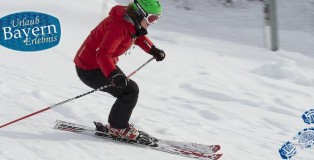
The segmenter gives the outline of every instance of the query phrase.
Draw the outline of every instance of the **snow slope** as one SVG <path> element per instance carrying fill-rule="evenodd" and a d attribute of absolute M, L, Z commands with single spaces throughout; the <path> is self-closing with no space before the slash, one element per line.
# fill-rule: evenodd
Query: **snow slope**
<path fill-rule="evenodd" d="M 238 0 L 235 6 L 227 8 L 218 1 L 202 1 L 198 4 L 188 0 L 162 1 L 165 7 L 164 15 L 158 24 L 150 28 L 149 35 L 155 44 L 166 51 L 167 57 L 162 63 L 153 61 L 132 77 L 140 86 L 140 97 L 131 119 L 132 123 L 139 128 L 157 137 L 165 139 L 211 144 L 218 144 L 222 146 L 223 160 L 233 160 L 252 159 L 256 160 L 279 159 L 278 150 L 284 142 L 288 141 L 299 131 L 308 126 L 303 123 L 301 116 L 305 111 L 313 108 L 314 100 L 314 60 L 309 54 L 314 45 L 310 45 L 313 41 L 313 23 L 308 20 L 313 12 L 310 7 L 311 0 L 296 1 L 290 0 L 288 4 L 278 1 L 286 7 L 304 8 L 291 15 L 296 17 L 298 22 L 293 25 L 284 25 L 280 35 L 286 46 L 276 53 L 263 49 L 261 21 L 262 14 L 255 12 L 263 6 L 257 1 L 250 2 Z M 77 78 L 72 60 L 78 48 L 90 31 L 101 19 L 103 2 L 99 0 L 53 0 L 34 0 L 24 1 L 13 0 L 1 2 L 0 17 L 11 13 L 30 10 L 47 13 L 59 18 L 62 26 L 62 38 L 59 46 L 44 51 L 28 53 L 19 52 L 0 47 L 0 120 L 2 124 L 91 90 Z M 182 160 L 187 158 L 98 139 L 75 134 L 62 132 L 52 129 L 56 119 L 89 125 L 95 120 L 106 122 L 109 111 L 114 99 L 106 93 L 97 92 L 28 119 L 0 129 L 0 158 L 7 160 L 27 159 L 36 160 L 66 160 L 70 159 L 91 160 L 137 160 L 156 159 L 167 160 L 171 159 Z M 119 65 L 127 75 L 151 57 L 136 47 L 130 55 L 122 56 Z M 312 160 L 313 149 L 298 151 L 295 160 Z M 289 15 L 291 11 L 284 9 L 282 13 Z M 281 24 L 291 23 L 283 18 Z M 251 22 L 244 26 L 246 20 Z M 125 0 L 118 2 L 127 4 Z"/>

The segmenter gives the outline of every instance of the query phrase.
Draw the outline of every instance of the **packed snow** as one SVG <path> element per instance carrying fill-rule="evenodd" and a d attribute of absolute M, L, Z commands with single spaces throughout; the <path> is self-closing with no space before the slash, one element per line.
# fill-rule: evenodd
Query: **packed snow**
<path fill-rule="evenodd" d="M 314 61 L 313 57 L 314 43 L 314 0 L 278 0 L 280 50 L 274 53 L 263 47 L 263 3 L 259 1 L 235 0 L 233 5 L 225 5 L 223 0 L 175 0 L 171 1 L 161 0 L 164 12 L 160 21 L 149 29 L 149 36 L 156 46 L 164 50 L 167 54 L 165 60 L 161 62 L 152 61 L 132 77 L 140 86 L 140 97 L 130 121 L 138 128 L 162 139 L 221 145 L 222 160 L 237 160 L 250 159 L 259 160 L 280 159 L 278 149 L 300 131 L 309 127 L 300 117 L 304 112 L 314 107 Z M 115 3 L 126 5 L 131 1 L 121 0 L 115 2 L 98 0 L 31 0 L 25 1 L 11 0 L 1 2 L 0 17 L 16 12 L 27 11 L 35 11 L 50 14 L 60 19 L 62 30 L 62 37 L 59 45 L 51 49 L 35 52 L 22 52 L 11 50 L 0 46 L 0 123 L 3 124 L 91 90 L 80 81 L 76 74 L 73 59 L 76 52 L 88 34 L 102 19 L 107 12 L 102 8 L 108 8 Z M 77 134 L 53 130 L 54 123 L 56 119 L 92 126 L 92 121 L 101 121 L 106 123 L 108 114 L 115 99 L 106 93 L 96 92 L 19 122 L 0 129 L 0 159 L 7 160 L 27 159 L 32 160 L 67 160 L 71 159 L 88 160 L 145 160 L 149 159 L 168 160 L 183 160 L 187 158 Z M 151 57 L 136 46 L 129 54 L 122 56 L 118 64 L 127 75 L 145 62 Z M 314 148 L 299 150 L 294 160 L 313 160 Z"/>

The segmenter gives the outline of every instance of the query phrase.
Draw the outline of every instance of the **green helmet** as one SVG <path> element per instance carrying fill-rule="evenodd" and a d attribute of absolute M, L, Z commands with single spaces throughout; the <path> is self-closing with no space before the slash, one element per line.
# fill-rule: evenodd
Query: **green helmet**
<path fill-rule="evenodd" d="M 160 4 L 159 0 L 134 0 L 133 7 L 134 9 L 139 10 L 141 14 L 145 17 L 149 16 L 147 15 L 150 14 L 161 15 L 162 13 L 161 5 Z"/>

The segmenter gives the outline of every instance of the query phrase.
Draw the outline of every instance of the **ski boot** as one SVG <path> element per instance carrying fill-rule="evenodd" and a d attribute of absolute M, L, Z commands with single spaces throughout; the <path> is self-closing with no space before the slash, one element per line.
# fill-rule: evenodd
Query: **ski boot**
<path fill-rule="evenodd" d="M 109 134 L 110 134 L 115 137 L 129 140 L 134 141 L 136 141 L 138 136 L 139 136 L 140 133 L 139 132 L 131 123 L 128 127 L 122 129 L 114 128 L 110 125 L 108 126 Z"/>
<path fill-rule="evenodd" d="M 109 131 L 109 134 L 111 134 L 116 137 L 128 140 L 132 142 L 133 142 L 145 145 L 155 145 L 158 140 L 156 138 L 152 137 L 146 133 L 135 128 L 133 124 L 131 124 L 126 128 L 122 129 L 118 129 L 114 128 L 109 125 L 108 127 Z"/>

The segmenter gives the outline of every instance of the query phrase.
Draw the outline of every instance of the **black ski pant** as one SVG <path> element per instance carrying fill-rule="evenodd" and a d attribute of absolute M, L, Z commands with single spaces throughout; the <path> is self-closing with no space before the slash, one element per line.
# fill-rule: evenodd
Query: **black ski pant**
<path fill-rule="evenodd" d="M 130 79 L 128 85 L 125 87 L 121 89 L 113 86 L 106 88 L 100 91 L 106 92 L 117 98 L 111 109 L 108 119 L 108 121 L 112 127 L 117 128 L 126 128 L 129 124 L 129 120 L 131 116 L 133 110 L 137 102 L 139 91 L 138 85 L 134 81 Z M 80 68 L 76 67 L 77 74 L 81 81 L 88 86 L 94 89 L 96 89 L 106 85 L 110 84 L 109 80 L 108 80 L 100 69 L 84 70 Z M 121 69 L 117 66 L 115 67 L 122 73 Z"/>

